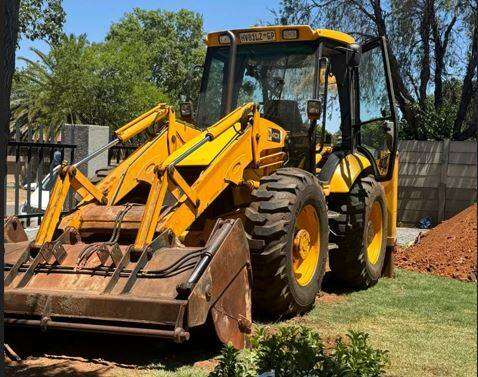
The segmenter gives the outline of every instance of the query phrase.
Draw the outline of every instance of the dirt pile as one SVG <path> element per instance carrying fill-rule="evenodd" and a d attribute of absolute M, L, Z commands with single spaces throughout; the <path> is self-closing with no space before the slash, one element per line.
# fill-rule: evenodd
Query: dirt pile
<path fill-rule="evenodd" d="M 477 205 L 474 204 L 450 219 L 442 223 L 419 237 L 419 241 L 413 246 L 406 248 L 399 248 L 395 257 L 395 264 L 399 267 L 419 272 L 424 272 L 453 278 L 466 281 L 476 281 L 477 277 Z"/>

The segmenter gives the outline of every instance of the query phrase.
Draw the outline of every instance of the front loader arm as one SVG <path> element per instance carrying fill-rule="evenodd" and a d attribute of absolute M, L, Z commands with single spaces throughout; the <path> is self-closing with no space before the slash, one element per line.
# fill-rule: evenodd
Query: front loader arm
<path fill-rule="evenodd" d="M 177 121 L 173 111 L 169 108 L 168 125 L 159 132 L 152 140 L 148 141 L 131 154 L 128 158 L 123 161 L 106 177 L 98 184 L 98 188 L 107 196 L 109 205 L 115 205 L 137 186 L 141 182 L 152 184 L 154 177 L 154 169 L 155 165 L 166 160 L 168 156 L 187 142 L 200 134 L 200 131 L 184 123 Z M 92 200 L 91 196 L 85 198 L 85 202 Z"/>
<path fill-rule="evenodd" d="M 244 172 L 253 160 L 252 145 L 251 139 L 252 129 L 248 129 L 244 134 L 235 138 L 228 149 L 222 152 L 206 170 L 202 173 L 200 178 L 190 188 L 196 193 L 199 205 L 195 206 L 183 196 L 181 205 L 166 219 L 162 227 L 169 229 L 177 236 L 181 235 L 208 207 L 230 184 L 239 185 L 245 183 L 244 176 Z"/>
<path fill-rule="evenodd" d="M 230 142 L 234 142 L 235 137 L 239 136 L 246 125 L 247 120 L 246 116 L 250 114 L 254 107 L 253 104 L 248 104 L 234 111 L 185 145 L 170 156 L 162 163 L 156 165 L 154 169 L 155 175 L 148 197 L 143 215 L 134 246 L 135 250 L 140 251 L 151 243 L 159 220 L 161 215 L 161 211 L 168 188 L 172 191 L 177 187 L 183 192 L 183 196 L 179 199 L 180 209 L 185 205 L 190 209 L 185 214 L 184 220 L 188 227 L 205 208 L 200 196 L 205 194 L 194 187 L 189 186 L 176 169 L 177 165 L 189 156 L 195 153 L 201 153 L 202 148 L 232 128 L 239 127 L 238 131 L 233 133 L 238 135 L 232 137 Z M 211 180 L 216 184 L 215 189 L 209 193 L 211 200 L 215 198 L 215 190 L 222 192 L 225 180 L 212 175 Z M 250 152 L 250 136 L 245 138 L 248 142 L 244 149 Z M 179 229 L 170 229 L 176 236 L 184 230 Z M 246 165 L 250 163 L 250 159 L 244 158 Z M 208 168 L 201 175 L 205 174 L 209 169 Z M 216 150 L 216 154 L 221 152 Z"/>
<path fill-rule="evenodd" d="M 51 198 L 46 209 L 43 221 L 36 236 L 34 244 L 37 248 L 45 243 L 52 241 L 53 236 L 58 224 L 62 209 L 70 188 L 72 188 L 81 195 L 87 196 L 90 195 L 100 203 L 106 204 L 107 200 L 103 193 L 99 190 L 77 169 L 73 166 L 69 166 L 64 164 L 61 168 L 51 194 Z"/>
<path fill-rule="evenodd" d="M 124 161 L 106 178 L 98 186 L 94 185 L 77 169 L 76 165 L 62 165 L 50 196 L 50 199 L 34 243 L 37 248 L 52 240 L 54 233 L 57 228 L 62 210 L 70 188 L 78 193 L 83 200 L 80 204 L 95 201 L 104 205 L 114 205 L 142 181 L 152 182 L 154 175 L 152 169 L 157 161 L 164 161 L 168 155 L 168 141 L 164 129 L 152 140 L 148 142 L 133 153 L 129 158 Z M 175 139 L 175 145 L 171 148 L 176 148 L 189 138 L 193 137 L 200 132 L 182 123 L 176 121 L 174 112 L 170 107 L 163 104 L 159 105 L 120 128 L 115 133 L 118 141 L 127 141 L 147 128 L 167 117 L 171 128 L 170 138 Z M 73 215 L 66 220 L 68 226 L 79 227 L 78 218 Z"/>
<path fill-rule="evenodd" d="M 143 249 L 151 243 L 159 221 L 161 231 L 170 231 L 176 236 L 180 236 L 212 203 L 230 184 L 238 185 L 246 183 L 247 169 L 261 169 L 261 152 L 284 147 L 285 132 L 278 126 L 261 118 L 255 106 L 251 103 L 237 109 L 210 128 L 197 138 L 186 144 L 155 169 L 156 175 L 150 191 L 143 216 L 133 248 L 138 251 Z M 212 154 L 210 158 L 211 162 L 205 168 L 194 183 L 188 184 L 181 175 L 177 168 L 188 166 L 188 157 L 193 163 L 199 159 L 194 156 L 200 156 L 206 152 Z M 174 210 L 165 217 L 160 217 L 166 192 L 178 189 L 182 194 Z M 278 140 L 270 140 L 271 129 L 283 136 Z M 269 127 L 260 127 L 260 122 Z M 277 168 L 283 161 L 277 161 Z"/>
<path fill-rule="evenodd" d="M 129 124 L 138 132 L 145 130 L 145 121 L 153 123 L 167 115 L 170 123 L 153 139 L 134 152 L 95 187 L 82 175 L 67 174 L 58 178 L 35 243 L 39 247 L 52 240 L 68 190 L 72 188 L 79 193 L 83 200 L 79 205 L 95 202 L 105 206 L 115 206 L 130 192 L 142 182 L 151 185 L 134 243 L 134 249 L 138 251 L 150 245 L 156 232 L 167 231 L 177 236 L 183 234 L 191 225 L 230 184 L 237 185 L 247 184 L 250 189 L 258 184 L 250 181 L 262 175 L 258 170 L 263 169 L 268 174 L 283 164 L 283 149 L 286 132 L 273 123 L 261 118 L 254 104 L 250 103 L 237 109 L 203 132 L 175 120 L 174 112 L 170 109 L 165 113 L 160 106 L 157 114 L 150 112 L 138 118 L 138 127 L 133 123 Z M 77 211 L 63 219 L 60 228 L 71 227 L 81 229 L 81 211 Z M 184 167 L 198 168 L 198 162 L 201 172 L 194 182 L 188 181 L 182 175 L 180 170 Z M 167 212 L 163 213 L 165 199 L 168 192 L 177 200 L 176 205 Z M 120 128 L 118 134 L 126 139 L 132 137 L 130 132 Z"/>

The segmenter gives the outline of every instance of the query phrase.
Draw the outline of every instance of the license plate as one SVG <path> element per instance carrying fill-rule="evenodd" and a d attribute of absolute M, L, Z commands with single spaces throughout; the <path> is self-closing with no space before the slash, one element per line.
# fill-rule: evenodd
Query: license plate
<path fill-rule="evenodd" d="M 242 43 L 253 43 L 264 42 L 275 41 L 276 37 L 275 35 L 275 31 L 259 31 L 255 32 L 248 32 L 240 33 L 239 35 L 241 44 Z"/>

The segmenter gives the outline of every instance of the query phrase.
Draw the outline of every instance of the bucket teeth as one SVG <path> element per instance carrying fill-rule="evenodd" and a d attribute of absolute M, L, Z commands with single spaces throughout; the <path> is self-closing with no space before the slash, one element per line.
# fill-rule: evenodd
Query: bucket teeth
<path fill-rule="evenodd" d="M 205 246 L 186 246 L 176 243 L 171 232 L 164 232 L 151 244 L 139 250 L 130 245 L 108 242 L 81 243 L 74 230 L 67 230 L 55 241 L 46 243 L 40 248 L 26 243 L 9 246 L 5 284 L 5 323 L 10 326 L 25 326 L 69 330 L 107 332 L 122 334 L 156 336 L 170 339 L 179 342 L 188 341 L 190 329 L 205 325 L 210 313 L 214 313 L 213 318 L 216 332 L 224 342 L 232 341 L 235 346 L 240 347 L 244 344 L 245 335 L 250 331 L 249 251 L 241 221 L 236 219 L 217 220 Z"/>
<path fill-rule="evenodd" d="M 95 243 L 93 244 L 85 245 L 85 247 L 80 253 L 77 259 L 77 264 L 75 269 L 79 270 L 89 265 L 89 267 L 99 267 L 107 265 L 108 261 L 111 260 L 111 266 L 116 267 L 119 265 L 123 257 L 123 253 L 121 251 L 118 243 Z M 97 264 L 91 266 L 91 257 L 96 257 Z"/>

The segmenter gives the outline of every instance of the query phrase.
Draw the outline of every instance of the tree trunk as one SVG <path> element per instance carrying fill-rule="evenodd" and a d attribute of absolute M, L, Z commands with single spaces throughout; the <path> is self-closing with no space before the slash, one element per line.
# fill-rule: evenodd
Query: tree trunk
<path fill-rule="evenodd" d="M 440 49 L 435 48 L 435 76 L 434 83 L 435 87 L 434 98 L 434 104 L 435 110 L 439 110 L 443 102 L 443 82 L 444 60 L 444 52 Z"/>
<path fill-rule="evenodd" d="M 469 106 L 473 96 L 478 89 L 478 83 L 473 84 L 473 79 L 476 73 L 475 81 L 478 81 L 478 57 L 478 11 L 476 11 L 474 18 L 474 29 L 472 37 L 472 46 L 462 86 L 462 90 L 460 103 L 457 115 L 454 122 L 453 131 L 453 139 L 462 139 L 470 134 L 470 129 L 463 133 L 462 134 L 461 130 L 468 111 Z M 471 136 L 473 136 L 473 131 L 476 135 L 476 127 L 478 126 L 471 124 Z"/>
<path fill-rule="evenodd" d="M 10 102 L 11 84 L 15 63 L 15 53 L 18 28 L 19 0 L 2 0 L 0 3 L 0 224 L 2 229 L 5 215 L 5 192 L 6 162 L 6 152 L 8 136 L 10 112 Z M 0 267 L 3 272 L 4 262 L 4 258 L 3 229 L 0 241 Z M 3 355 L 3 342 L 4 336 L 3 328 L 0 330 L 1 346 L 0 350 Z M 0 288 L 2 294 L 1 298 L 3 302 L 3 279 L 1 279 Z M 0 315 L 0 320 L 3 324 L 3 311 Z"/>
<path fill-rule="evenodd" d="M 17 39 L 18 29 L 19 0 L 3 0 L 0 4 L 0 144 L 0 150 L 1 154 L 0 159 L 1 172 L 6 174 L 6 150 L 9 131 L 10 107 L 10 102 L 11 84 L 15 66 L 15 52 Z M 4 203 L 4 176 L 2 173 L 0 185 L 0 202 Z M 3 204 L 0 208 L 0 217 L 3 222 L 4 212 Z"/>
<path fill-rule="evenodd" d="M 454 15 L 445 30 L 442 38 L 440 31 L 439 21 L 436 13 L 435 2 L 434 0 L 430 0 L 430 21 L 434 42 L 434 53 L 435 67 L 434 84 L 435 88 L 434 93 L 434 104 L 435 110 L 439 110 L 443 102 L 443 76 L 445 68 L 445 58 L 450 38 L 450 35 L 457 20 L 458 8 L 458 4 L 455 5 Z"/>
<path fill-rule="evenodd" d="M 414 137 L 416 139 L 420 139 L 424 137 L 419 131 L 419 123 L 417 117 L 417 112 L 415 108 L 414 110 L 415 100 L 408 90 L 402 77 L 397 59 L 390 45 L 388 47 L 390 66 L 394 89 L 396 99 L 403 116 L 413 131 Z M 376 26 L 378 35 L 386 37 L 388 39 L 386 27 L 380 0 L 372 0 L 374 22 Z"/>
<path fill-rule="evenodd" d="M 420 76 L 419 99 L 420 108 L 424 110 L 426 105 L 427 89 L 428 83 L 430 79 L 430 24 L 429 20 L 430 16 L 430 0 L 426 0 L 424 6 L 423 12 L 420 23 L 420 29 L 421 39 L 423 50 L 423 55 L 421 61 Z"/>
<path fill-rule="evenodd" d="M 445 48 L 442 43 L 440 34 L 439 29 L 438 21 L 435 8 L 434 0 L 431 0 L 430 9 L 430 22 L 433 33 L 434 45 L 434 56 L 435 64 L 434 85 L 435 86 L 434 93 L 434 105 L 436 111 L 441 107 L 442 103 L 443 95 L 443 74 L 444 66 Z"/>

